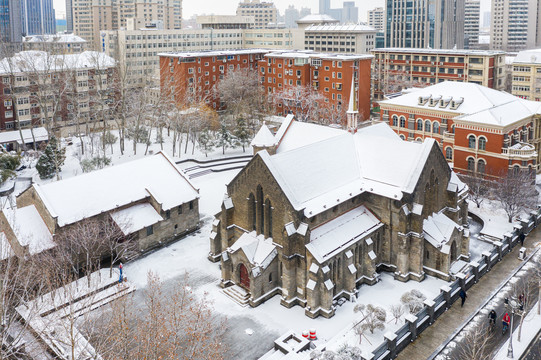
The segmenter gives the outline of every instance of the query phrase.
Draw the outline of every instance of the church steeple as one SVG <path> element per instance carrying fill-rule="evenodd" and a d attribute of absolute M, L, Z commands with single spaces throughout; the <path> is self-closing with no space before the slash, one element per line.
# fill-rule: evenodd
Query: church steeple
<path fill-rule="evenodd" d="M 352 79 L 351 84 L 350 95 L 347 113 L 347 130 L 352 133 L 355 133 L 357 130 L 358 117 L 358 113 L 356 99 L 355 79 L 352 73 Z"/>

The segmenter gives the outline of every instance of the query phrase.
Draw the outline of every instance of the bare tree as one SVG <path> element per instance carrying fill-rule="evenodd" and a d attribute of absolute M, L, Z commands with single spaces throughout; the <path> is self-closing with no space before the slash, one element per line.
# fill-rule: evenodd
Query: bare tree
<path fill-rule="evenodd" d="M 382 330 L 385 328 L 386 312 L 384 308 L 376 306 L 369 304 L 365 306 L 364 304 L 357 304 L 354 308 L 354 312 L 359 312 L 363 317 L 359 325 L 365 330 L 369 330 L 373 334 L 375 329 Z"/>
<path fill-rule="evenodd" d="M 271 97 L 274 104 L 277 105 L 281 104 L 285 114 L 290 113 L 294 113 L 297 119 L 301 121 L 309 121 L 319 123 L 328 123 L 328 118 L 325 118 L 325 114 L 320 110 L 325 107 L 323 106 L 325 98 L 321 93 L 309 85 L 304 86 L 295 86 L 286 88 L 280 92 L 274 93 Z"/>
<path fill-rule="evenodd" d="M 360 348 L 351 346 L 345 344 L 336 351 L 328 350 L 322 351 L 314 350 L 310 355 L 310 359 L 317 360 L 362 360 L 362 352 Z"/>
<path fill-rule="evenodd" d="M 519 171 L 517 172 L 509 170 L 508 175 L 500 177 L 495 186 L 494 195 L 501 205 L 508 217 L 508 221 L 511 223 L 515 217 L 524 211 L 534 209 L 537 204 L 537 192 L 535 188 L 535 183 L 534 179 L 530 173 L 525 171 Z"/>
<path fill-rule="evenodd" d="M 473 359 L 480 360 L 487 360 L 492 359 L 493 342 L 494 338 L 494 332 L 489 330 L 489 329 L 484 322 L 468 329 L 462 331 L 465 333 L 461 340 L 457 346 L 457 355 L 459 360 L 469 360 Z"/>
<path fill-rule="evenodd" d="M 461 179 L 468 185 L 469 191 L 468 196 L 470 200 L 476 204 L 478 208 L 487 197 L 489 194 L 491 186 L 489 180 L 487 180 L 483 174 L 476 172 L 472 172 L 466 175 L 461 175 Z"/>
<path fill-rule="evenodd" d="M 390 310 L 390 312 L 394 318 L 390 320 L 392 321 L 393 319 L 395 320 L 395 324 L 397 324 L 400 317 L 404 314 L 405 310 L 405 306 L 401 305 L 403 304 L 398 304 L 396 305 L 391 305 Z"/>

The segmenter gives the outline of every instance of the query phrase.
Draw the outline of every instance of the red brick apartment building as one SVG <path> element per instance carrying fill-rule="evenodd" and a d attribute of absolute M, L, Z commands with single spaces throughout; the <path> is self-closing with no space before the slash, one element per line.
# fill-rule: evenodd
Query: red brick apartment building
<path fill-rule="evenodd" d="M 0 130 L 15 130 L 19 126 L 23 128 L 48 122 L 52 130 L 60 127 L 94 120 L 107 114 L 114 102 L 113 80 L 116 76 L 116 65 L 114 59 L 102 53 L 88 51 L 78 54 L 50 55 L 42 51 L 23 51 L 10 58 L 5 58 L 0 61 Z"/>
<path fill-rule="evenodd" d="M 258 62 L 269 50 L 249 49 L 247 50 L 216 51 L 159 53 L 160 61 L 160 85 L 162 94 L 166 96 L 172 96 L 175 101 L 180 104 L 187 104 L 204 101 L 217 110 L 221 109 L 219 98 L 213 96 L 213 91 L 216 84 L 227 75 L 229 71 L 244 69 L 250 69 L 257 71 Z"/>
<path fill-rule="evenodd" d="M 380 102 L 382 120 L 389 123 L 391 127 L 404 140 L 421 142 L 426 138 L 436 138 L 446 158 L 452 165 L 455 171 L 463 173 L 475 172 L 494 177 L 502 176 L 511 170 L 516 172 L 520 170 L 539 171 L 541 130 L 541 103 L 521 99 L 509 94 L 472 83 L 452 82 L 448 81 L 421 89 L 416 89 L 394 98 Z"/>
<path fill-rule="evenodd" d="M 259 68 L 262 84 L 268 94 L 287 93 L 288 89 L 304 88 L 322 95 L 322 107 L 337 115 L 343 124 L 345 117 L 345 110 L 348 109 L 351 90 L 354 83 L 355 102 L 354 107 L 358 112 L 360 121 L 370 117 L 370 74 L 372 55 L 355 55 L 316 53 L 309 51 L 278 51 L 266 54 L 264 59 L 259 61 Z M 290 98 L 286 95 L 281 102 L 277 102 L 277 115 L 284 115 L 289 112 L 293 112 L 298 118 L 302 110 L 294 105 L 296 98 Z"/>
<path fill-rule="evenodd" d="M 378 48 L 371 51 L 374 56 L 372 72 L 373 90 L 373 101 L 380 101 L 384 99 L 385 95 L 400 92 L 403 88 L 416 87 L 425 87 L 446 81 L 469 82 L 504 91 L 506 74 L 505 67 L 505 52 L 500 51 L 437 49 Z"/>
<path fill-rule="evenodd" d="M 321 105 L 342 113 L 345 122 L 345 111 L 348 107 L 352 83 L 355 84 L 356 103 L 354 107 L 358 112 L 361 120 L 370 117 L 370 79 L 371 55 L 322 54 L 311 51 L 274 51 L 253 49 L 249 50 L 215 51 L 191 53 L 160 53 L 160 78 L 162 95 L 173 94 L 176 102 L 183 105 L 192 102 L 204 101 L 219 111 L 222 107 L 219 99 L 213 96 L 213 90 L 216 84 L 228 74 L 226 72 L 245 68 L 260 72 L 261 84 L 268 95 L 287 92 L 292 89 L 303 89 L 309 92 L 316 92 L 321 95 Z M 280 115 L 293 112 L 300 118 L 302 109 L 284 96 L 284 100 L 276 103 L 276 113 Z"/>

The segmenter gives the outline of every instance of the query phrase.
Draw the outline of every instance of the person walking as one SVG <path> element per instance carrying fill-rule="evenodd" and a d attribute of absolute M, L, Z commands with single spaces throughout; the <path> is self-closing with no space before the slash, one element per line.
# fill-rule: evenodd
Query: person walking
<path fill-rule="evenodd" d="M 459 295 L 461 299 L 461 306 L 462 308 L 464 304 L 467 297 L 466 291 L 463 289 L 462 288 L 459 294 Z"/>
<path fill-rule="evenodd" d="M 523 231 L 521 231 L 520 235 L 519 233 L 519 238 L 521 245 L 522 248 L 524 245 L 525 235 Z"/>

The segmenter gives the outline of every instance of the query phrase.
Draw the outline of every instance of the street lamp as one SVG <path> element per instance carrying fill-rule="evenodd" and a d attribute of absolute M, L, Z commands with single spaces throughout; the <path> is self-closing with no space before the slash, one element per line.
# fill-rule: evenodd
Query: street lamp
<path fill-rule="evenodd" d="M 512 344 L 513 330 L 513 321 L 515 312 L 518 316 L 522 316 L 523 310 L 523 304 L 517 302 L 515 298 L 510 298 L 512 299 L 505 298 L 504 301 L 505 306 L 507 310 L 511 312 L 510 335 L 508 349 L 507 357 L 512 359 L 513 357 L 513 348 Z"/>

